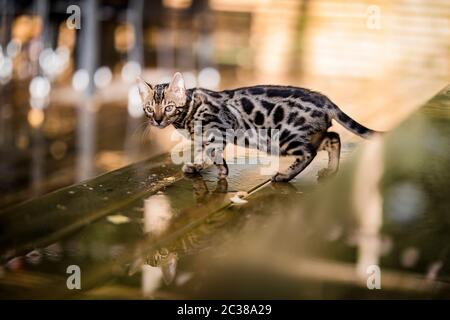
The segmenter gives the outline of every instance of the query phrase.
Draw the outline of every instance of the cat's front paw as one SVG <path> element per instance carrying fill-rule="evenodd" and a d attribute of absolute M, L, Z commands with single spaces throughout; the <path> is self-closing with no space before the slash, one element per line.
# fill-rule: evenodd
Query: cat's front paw
<path fill-rule="evenodd" d="M 226 179 L 226 178 L 228 175 L 228 168 L 224 166 L 218 166 L 218 176 L 219 180 L 221 180 Z"/>
<path fill-rule="evenodd" d="M 287 182 L 291 180 L 291 177 L 289 175 L 281 173 L 278 173 L 273 176 L 272 175 L 271 181 L 274 182 Z"/>
<path fill-rule="evenodd" d="M 184 173 L 191 174 L 200 172 L 203 168 L 203 165 L 199 164 L 191 163 L 185 163 L 182 168 L 182 170 Z"/>

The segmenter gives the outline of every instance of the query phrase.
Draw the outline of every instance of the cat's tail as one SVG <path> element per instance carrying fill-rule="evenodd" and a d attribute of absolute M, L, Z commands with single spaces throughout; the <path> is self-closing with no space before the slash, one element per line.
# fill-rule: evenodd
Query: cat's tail
<path fill-rule="evenodd" d="M 334 106 L 332 114 L 332 118 L 336 120 L 340 124 L 353 133 L 363 138 L 368 139 L 374 136 L 383 133 L 368 128 L 359 123 L 346 114 L 335 105 Z"/>

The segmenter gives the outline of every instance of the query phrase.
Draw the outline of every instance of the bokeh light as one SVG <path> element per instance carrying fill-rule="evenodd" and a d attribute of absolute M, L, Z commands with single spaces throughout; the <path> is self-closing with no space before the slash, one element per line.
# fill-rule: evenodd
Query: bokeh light
<path fill-rule="evenodd" d="M 137 85 L 132 85 L 134 86 L 131 86 L 128 92 L 128 112 L 130 116 L 134 118 L 138 118 L 144 115 L 144 111 L 143 111 L 141 98 L 139 94 L 139 90 Z"/>
<path fill-rule="evenodd" d="M 44 49 L 39 56 L 39 62 L 40 66 L 46 75 L 52 78 L 62 73 L 65 69 L 69 61 L 70 54 L 69 50 L 65 47 L 59 47 L 54 51 L 50 48 Z"/>
<path fill-rule="evenodd" d="M 198 82 L 200 87 L 202 87 L 210 89 L 216 89 L 219 87 L 221 78 L 219 73 L 217 69 L 209 67 L 208 67 L 201 70 L 198 75 Z"/>
<path fill-rule="evenodd" d="M 31 126 L 31 127 L 36 128 L 40 127 L 44 121 L 45 117 L 43 110 L 31 108 L 28 113 L 28 121 Z"/>
<path fill-rule="evenodd" d="M 141 73 L 141 68 L 140 64 L 134 61 L 128 61 L 123 67 L 121 72 L 121 76 L 124 81 L 130 83 L 136 81 L 136 79 Z"/>
<path fill-rule="evenodd" d="M 31 80 L 29 87 L 29 90 L 31 97 L 36 98 L 44 98 L 48 96 L 50 92 L 51 88 L 51 86 L 49 81 L 46 77 L 37 76 Z"/>
<path fill-rule="evenodd" d="M 17 39 L 12 39 L 8 44 L 6 48 L 7 55 L 11 57 L 12 58 L 16 57 L 17 55 L 21 50 L 21 41 Z"/>
<path fill-rule="evenodd" d="M 111 71 L 109 67 L 103 66 L 96 70 L 95 74 L 94 75 L 94 82 L 96 86 L 97 87 L 101 89 L 107 87 L 110 83 L 112 79 L 112 75 Z"/>
<path fill-rule="evenodd" d="M 81 92 L 85 90 L 88 86 L 90 81 L 89 78 L 89 74 L 87 70 L 81 69 L 76 71 L 73 75 L 72 80 L 72 85 L 73 89 L 79 92 Z"/>
<path fill-rule="evenodd" d="M 12 60 L 10 57 L 6 56 L 0 56 L 0 84 L 5 84 L 11 80 L 13 71 L 13 65 Z"/>

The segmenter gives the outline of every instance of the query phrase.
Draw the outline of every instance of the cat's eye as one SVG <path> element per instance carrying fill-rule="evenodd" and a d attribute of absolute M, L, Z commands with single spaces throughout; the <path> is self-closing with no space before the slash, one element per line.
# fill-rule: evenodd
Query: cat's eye
<path fill-rule="evenodd" d="M 153 110 L 150 106 L 146 106 L 145 109 L 147 112 L 147 113 L 152 114 L 153 114 Z"/>
<path fill-rule="evenodd" d="M 173 110 L 174 106 L 173 105 L 169 105 L 165 107 L 165 112 L 171 112 Z"/>

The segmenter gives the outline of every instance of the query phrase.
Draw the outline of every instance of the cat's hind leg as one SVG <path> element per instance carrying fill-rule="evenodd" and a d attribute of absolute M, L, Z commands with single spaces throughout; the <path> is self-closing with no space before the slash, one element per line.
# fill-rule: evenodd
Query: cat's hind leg
<path fill-rule="evenodd" d="M 318 173 L 318 178 L 321 179 L 333 175 L 338 171 L 339 167 L 340 154 L 341 146 L 340 138 L 338 134 L 334 132 L 327 132 L 320 145 L 318 151 L 322 150 L 327 151 L 329 159 L 328 162 L 328 167 L 320 170 Z"/>
<path fill-rule="evenodd" d="M 287 155 L 291 155 L 296 156 L 296 160 L 290 165 L 286 171 L 277 173 L 270 179 L 274 182 L 287 182 L 291 180 L 307 167 L 316 155 L 314 148 L 310 147 L 305 147 L 300 149 L 297 149 L 291 152 L 287 152 Z"/>

